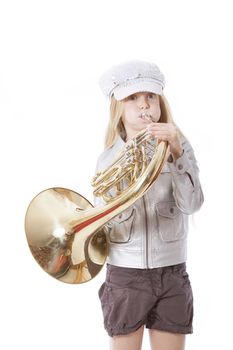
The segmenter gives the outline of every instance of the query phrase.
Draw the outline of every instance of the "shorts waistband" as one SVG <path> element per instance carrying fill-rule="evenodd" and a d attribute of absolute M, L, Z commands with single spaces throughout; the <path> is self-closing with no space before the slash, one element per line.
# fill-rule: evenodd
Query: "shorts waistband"
<path fill-rule="evenodd" d="M 107 268 L 111 269 L 112 268 L 124 269 L 125 271 L 128 270 L 132 270 L 141 272 L 142 271 L 152 271 L 150 272 L 156 271 L 154 272 L 159 271 L 157 272 L 162 271 L 179 271 L 185 269 L 186 269 L 186 263 L 184 262 L 185 263 L 181 263 L 173 265 L 159 267 L 146 269 L 137 268 L 127 267 L 122 267 L 114 265 L 107 263 Z"/>

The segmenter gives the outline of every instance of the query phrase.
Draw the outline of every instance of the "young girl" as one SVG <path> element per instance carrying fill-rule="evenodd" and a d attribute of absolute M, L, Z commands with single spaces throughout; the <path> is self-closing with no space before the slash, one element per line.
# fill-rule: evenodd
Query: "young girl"
<path fill-rule="evenodd" d="M 110 118 L 105 141 L 105 150 L 98 159 L 97 166 L 97 171 L 102 170 L 109 166 L 118 152 L 128 140 L 135 136 L 141 130 L 147 128 L 151 135 L 160 140 L 168 141 L 170 149 L 169 157 L 156 181 L 146 193 L 131 206 L 116 217 L 108 224 L 109 230 L 108 238 L 109 246 L 106 280 L 101 287 L 99 292 L 104 318 L 104 326 L 111 338 L 111 349 L 118 350 L 141 350 L 144 327 L 149 329 L 150 341 L 152 350 L 184 350 L 185 334 L 192 333 L 193 305 L 192 291 L 188 275 L 186 271 L 188 216 L 198 210 L 203 202 L 203 196 L 198 176 L 198 169 L 192 147 L 173 122 L 167 102 L 163 94 L 165 81 L 163 75 L 155 64 L 141 61 L 131 61 L 114 67 L 107 71 L 100 79 L 100 85 L 105 95 L 110 98 Z"/>

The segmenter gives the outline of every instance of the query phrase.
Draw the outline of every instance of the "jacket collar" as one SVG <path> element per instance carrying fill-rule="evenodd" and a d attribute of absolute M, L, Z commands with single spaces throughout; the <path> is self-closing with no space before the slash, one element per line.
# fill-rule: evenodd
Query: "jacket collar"
<path fill-rule="evenodd" d="M 125 145 L 126 144 L 122 138 L 120 137 L 122 136 L 118 136 L 118 137 L 115 143 L 112 148 L 112 150 L 114 153 L 114 154 L 121 150 Z"/>

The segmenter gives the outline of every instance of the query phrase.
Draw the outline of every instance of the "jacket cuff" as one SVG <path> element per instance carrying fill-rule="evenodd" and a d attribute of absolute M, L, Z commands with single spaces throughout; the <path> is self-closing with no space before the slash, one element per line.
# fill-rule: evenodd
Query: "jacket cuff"
<path fill-rule="evenodd" d="M 171 171 L 179 174 L 183 174 L 188 171 L 188 170 L 190 167 L 190 163 L 187 155 L 185 151 L 183 151 L 183 153 L 180 157 L 175 160 L 174 159 L 171 153 L 169 156 L 167 162 L 169 167 Z"/>

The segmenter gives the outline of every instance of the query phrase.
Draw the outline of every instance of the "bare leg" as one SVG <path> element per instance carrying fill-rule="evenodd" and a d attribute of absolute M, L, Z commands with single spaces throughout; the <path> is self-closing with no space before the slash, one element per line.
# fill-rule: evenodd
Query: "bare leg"
<path fill-rule="evenodd" d="M 153 329 L 152 331 L 150 328 L 149 332 L 151 348 L 151 350 L 184 350 L 185 348 L 185 335 L 183 334 L 179 334 L 163 331 Z"/>
<path fill-rule="evenodd" d="M 142 326 L 136 331 L 132 333 L 125 335 L 114 336 L 110 341 L 111 346 L 110 347 L 111 350 L 141 350 L 143 334 L 144 330 L 144 326 Z"/>

